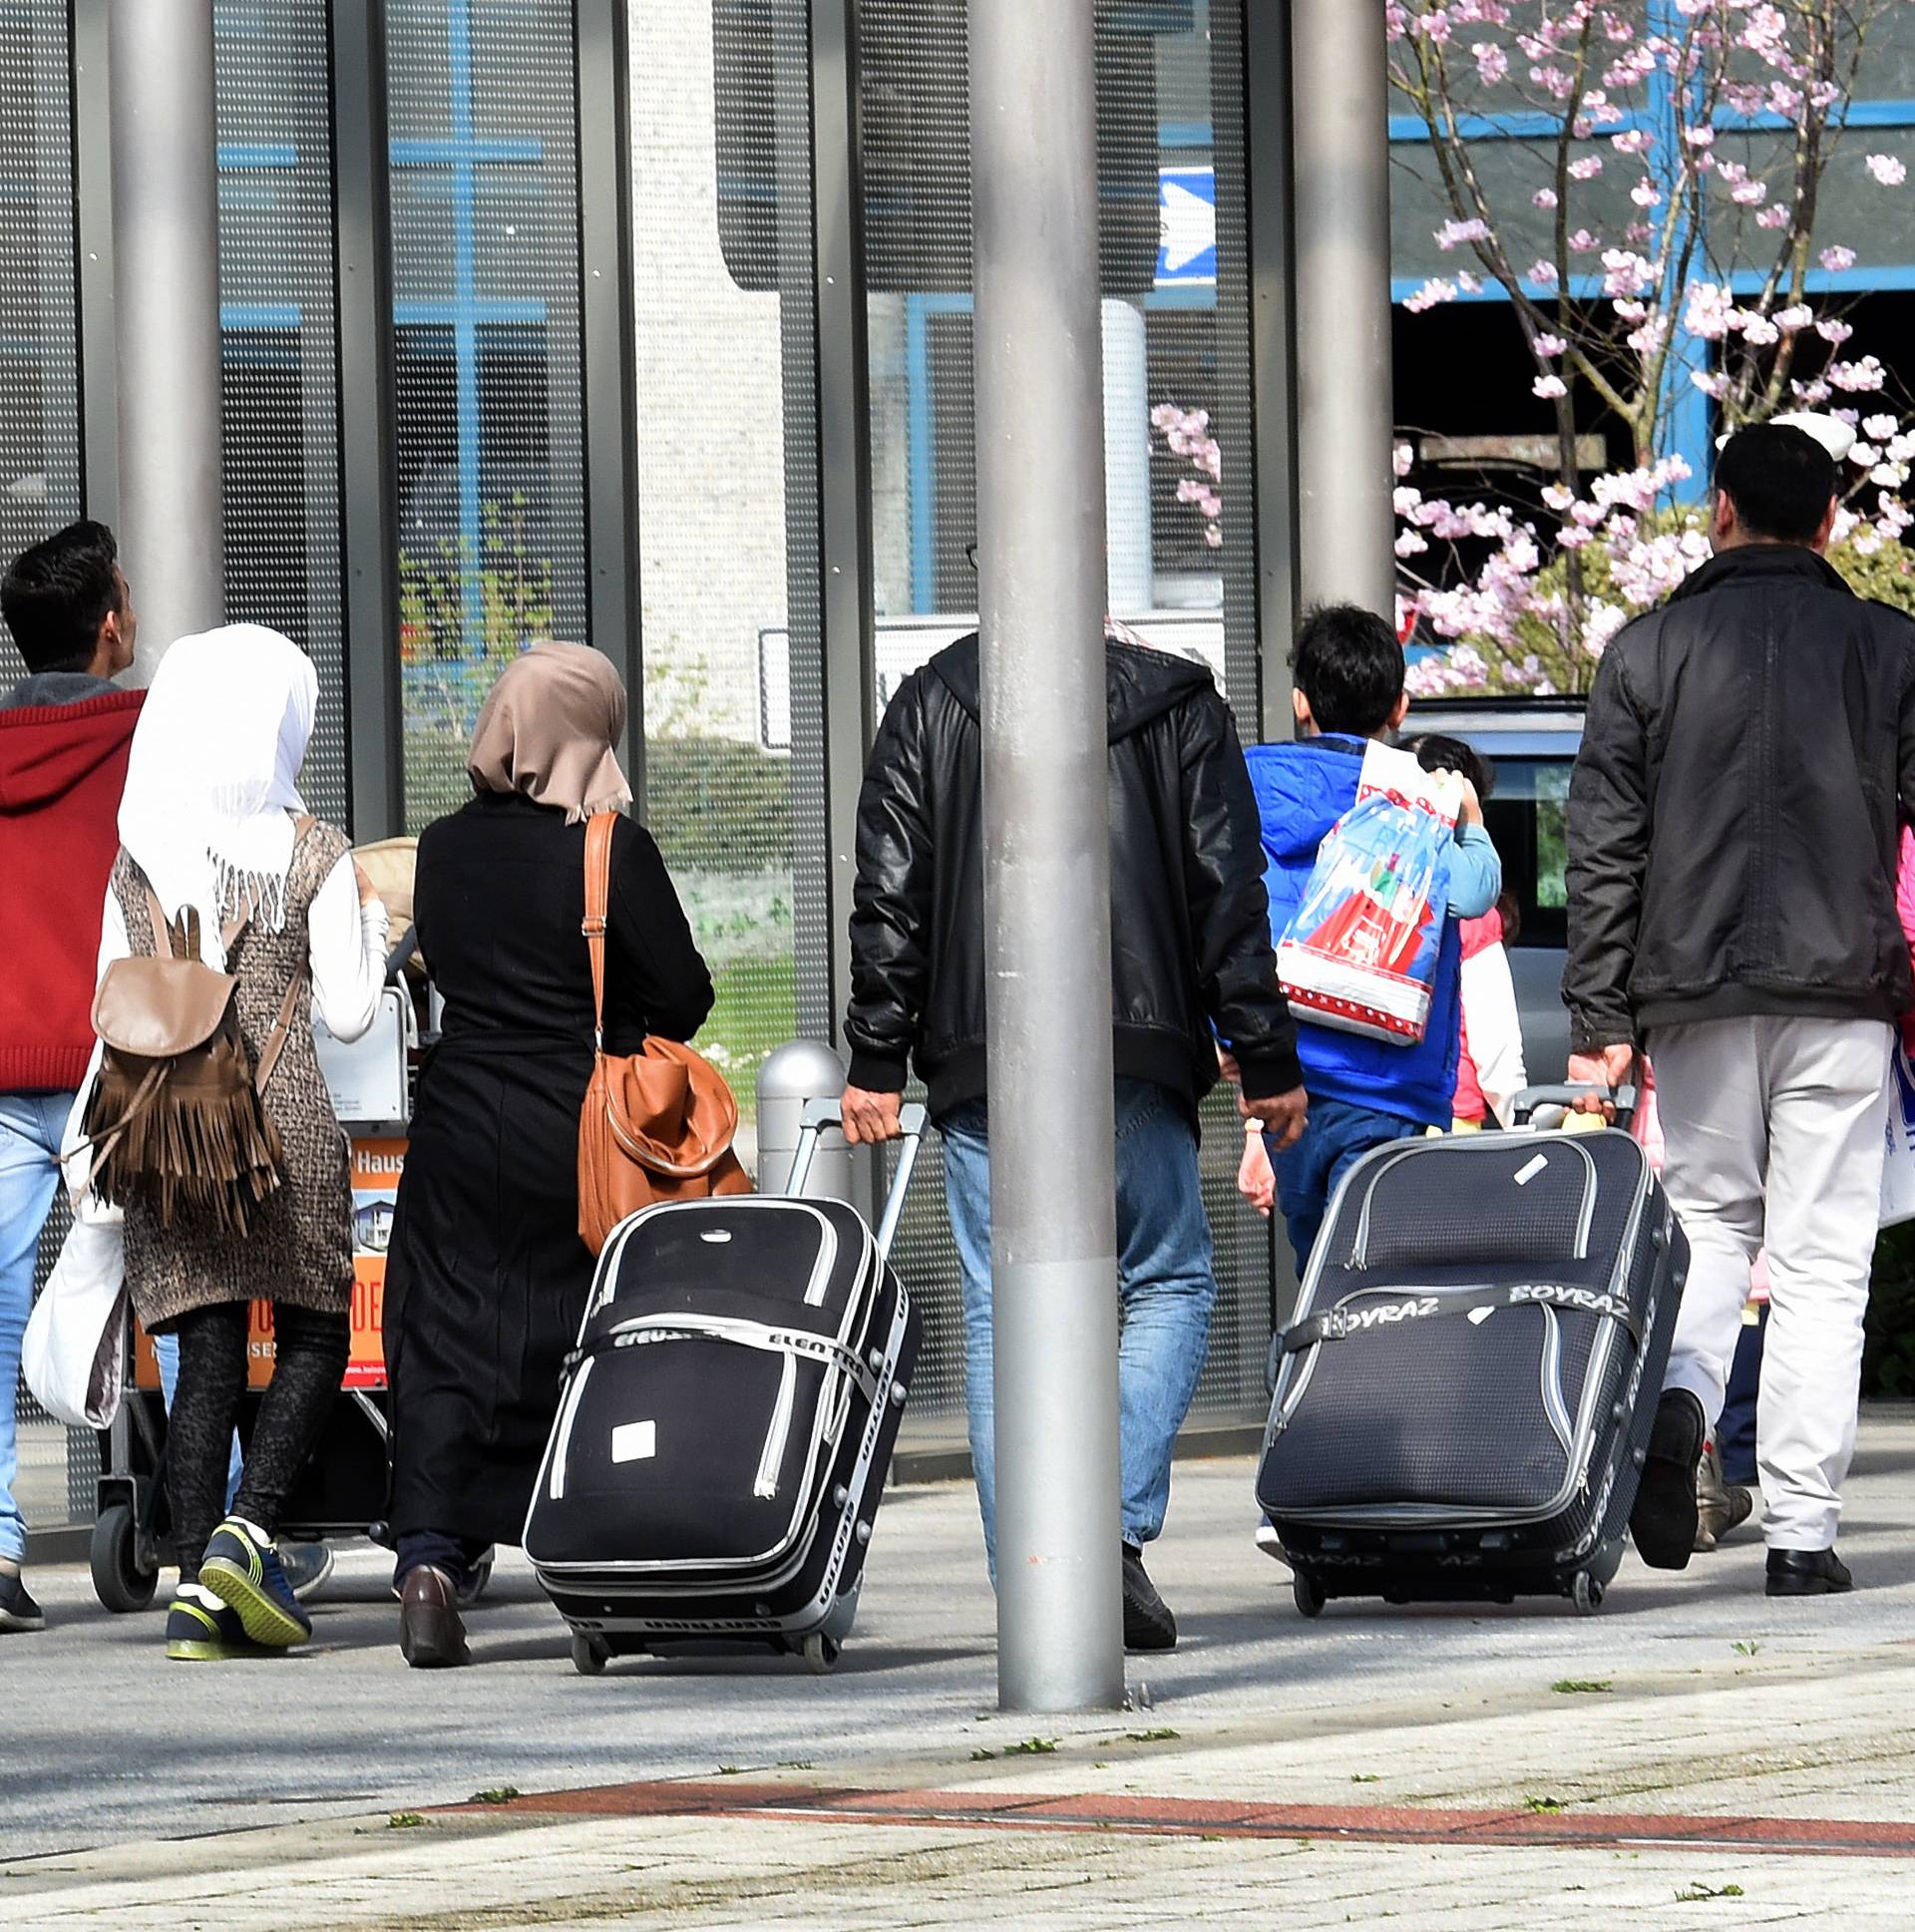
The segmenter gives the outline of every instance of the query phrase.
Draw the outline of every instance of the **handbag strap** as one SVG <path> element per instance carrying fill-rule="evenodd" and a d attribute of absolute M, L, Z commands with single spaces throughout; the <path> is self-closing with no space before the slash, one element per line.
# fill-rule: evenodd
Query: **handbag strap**
<path fill-rule="evenodd" d="M 584 915 L 581 930 L 587 944 L 592 977 L 595 1051 L 602 1054 L 606 939 L 611 851 L 615 814 L 606 812 L 593 815 L 586 823 L 584 889 Z"/>

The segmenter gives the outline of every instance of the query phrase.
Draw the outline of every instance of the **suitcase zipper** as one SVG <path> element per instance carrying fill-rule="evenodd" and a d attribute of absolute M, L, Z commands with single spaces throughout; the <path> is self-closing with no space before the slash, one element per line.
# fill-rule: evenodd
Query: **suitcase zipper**
<path fill-rule="evenodd" d="M 554 1502 L 564 1500 L 566 1489 L 568 1456 L 576 1413 L 593 1364 L 593 1357 L 587 1355 L 579 1364 L 567 1395 L 558 1435 L 553 1449 L 549 1483 L 549 1497 Z"/>
<path fill-rule="evenodd" d="M 782 1464 L 789 1437 L 795 1402 L 797 1359 L 795 1354 L 785 1353 L 778 1392 L 752 1492 L 756 1498 L 771 1498 L 777 1495 Z"/>

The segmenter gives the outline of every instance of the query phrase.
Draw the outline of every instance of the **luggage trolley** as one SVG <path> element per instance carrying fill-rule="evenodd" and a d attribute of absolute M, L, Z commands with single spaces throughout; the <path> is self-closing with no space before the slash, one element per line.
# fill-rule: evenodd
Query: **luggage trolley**
<path fill-rule="evenodd" d="M 374 1024 L 358 1042 L 341 1043 L 316 1026 L 319 1056 L 342 1128 L 350 1141 L 354 1262 L 351 1350 L 341 1391 L 318 1446 L 288 1500 L 281 1535 L 303 1541 L 362 1534 L 384 1542 L 389 1436 L 382 1318 L 386 1252 L 411 1113 L 411 1098 L 422 1041 L 421 1006 L 433 1017 L 430 988 L 407 980 L 406 968 L 417 949 L 409 929 L 391 955 Z M 165 1493 L 166 1413 L 154 1345 L 135 1324 L 124 1399 L 105 1438 L 90 1561 L 95 1593 L 106 1609 L 137 1612 L 154 1601 L 169 1523 Z M 270 1304 L 253 1304 L 247 1381 L 237 1424 L 243 1444 L 271 1369 Z M 475 1581 L 481 1589 L 492 1568 L 488 1559 Z"/>

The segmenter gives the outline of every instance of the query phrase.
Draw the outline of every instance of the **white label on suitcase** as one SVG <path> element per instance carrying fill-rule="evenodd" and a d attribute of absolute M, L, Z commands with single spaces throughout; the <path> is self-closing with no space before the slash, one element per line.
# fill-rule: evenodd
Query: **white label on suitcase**
<path fill-rule="evenodd" d="M 1538 1153 L 1515 1174 L 1514 1179 L 1517 1186 L 1524 1186 L 1546 1170 L 1549 1164 L 1547 1154 Z"/>
<path fill-rule="evenodd" d="M 655 1456 L 655 1421 L 649 1419 L 616 1425 L 611 1432 L 611 1459 L 614 1465 Z"/>

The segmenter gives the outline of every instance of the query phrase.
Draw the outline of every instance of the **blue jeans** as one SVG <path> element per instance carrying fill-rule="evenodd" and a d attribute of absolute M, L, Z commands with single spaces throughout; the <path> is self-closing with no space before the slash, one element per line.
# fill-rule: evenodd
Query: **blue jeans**
<path fill-rule="evenodd" d="M 1211 1236 L 1202 1201 L 1195 1130 L 1173 1095 L 1153 1083 L 1119 1078 L 1116 1093 L 1116 1222 L 1121 1330 L 1119 1353 L 1121 1530 L 1124 1541 L 1139 1546 L 1160 1534 L 1168 1503 L 1172 1449 L 1205 1365 L 1211 1310 L 1216 1297 Z M 962 1275 L 969 1440 L 988 1560 L 994 1580 L 994 1460 L 991 1251 L 987 1110 L 980 1101 L 958 1108 L 942 1122 L 949 1210 Z"/>
<path fill-rule="evenodd" d="M 1338 1185 L 1359 1156 L 1378 1146 L 1423 1135 L 1426 1128 L 1405 1116 L 1356 1105 L 1338 1098 L 1311 1096 L 1308 1128 L 1297 1143 L 1282 1153 L 1270 1146 L 1279 1205 L 1283 1213 L 1301 1279 L 1318 1239 Z"/>
<path fill-rule="evenodd" d="M 40 1237 L 59 1184 L 58 1153 L 73 1099 L 73 1094 L 0 1094 L 0 1558 L 17 1564 L 25 1557 L 25 1518 L 13 1494 L 18 1468 L 16 1406 L 23 1339 L 32 1304 L 35 1267 Z"/>

